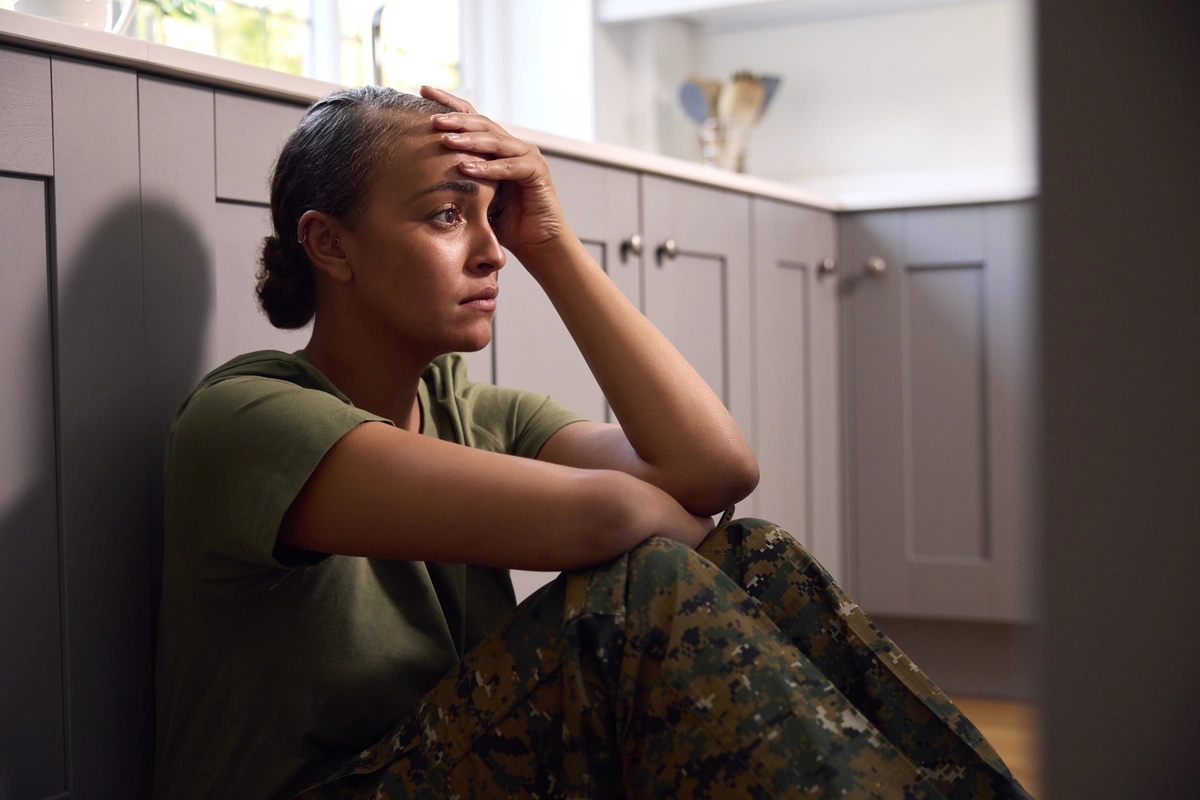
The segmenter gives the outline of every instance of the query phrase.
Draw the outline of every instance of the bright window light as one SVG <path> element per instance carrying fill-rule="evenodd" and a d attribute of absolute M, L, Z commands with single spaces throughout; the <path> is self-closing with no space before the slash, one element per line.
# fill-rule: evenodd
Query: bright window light
<path fill-rule="evenodd" d="M 461 0 L 435 2 L 406 0 L 300 0 L 141 0 L 129 36 L 271 69 L 348 85 L 375 83 L 410 90 L 424 83 L 454 90 L 461 86 Z"/>

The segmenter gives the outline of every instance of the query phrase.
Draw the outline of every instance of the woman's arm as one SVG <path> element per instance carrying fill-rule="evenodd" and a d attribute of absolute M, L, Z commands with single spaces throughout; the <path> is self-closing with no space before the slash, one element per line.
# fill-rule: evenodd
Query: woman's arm
<path fill-rule="evenodd" d="M 404 560 L 431 560 L 537 570 L 559 570 L 589 567 L 611 559 L 653 535 L 667 536 L 695 547 L 711 527 L 691 516 L 663 490 L 618 471 L 580 469 L 474 449 L 371 421 L 354 427 L 325 454 L 286 514 L 278 536 L 281 543 L 312 551 Z"/>
<path fill-rule="evenodd" d="M 501 243 L 510 249 L 546 292 L 595 376 L 620 425 L 580 422 L 563 428 L 548 440 L 537 458 L 557 464 L 625 472 L 661 488 L 693 514 L 715 514 L 750 493 L 758 482 L 758 464 L 742 432 L 717 396 L 675 348 L 618 290 L 565 222 L 544 158 L 536 147 L 512 137 L 492 121 L 475 113 L 468 103 L 438 90 L 424 89 L 425 94 L 462 112 L 435 117 L 434 124 L 448 133 L 443 139 L 447 147 L 488 155 L 492 160 L 462 162 L 459 169 L 475 177 L 504 181 L 496 230 Z"/>

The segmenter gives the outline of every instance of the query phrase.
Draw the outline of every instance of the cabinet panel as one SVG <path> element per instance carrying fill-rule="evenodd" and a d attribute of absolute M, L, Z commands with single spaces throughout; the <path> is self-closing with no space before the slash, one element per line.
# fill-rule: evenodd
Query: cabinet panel
<path fill-rule="evenodd" d="M 846 308 L 847 399 L 852 488 L 850 510 L 856 558 L 858 599 L 867 611 L 881 614 L 1014 621 L 1030 619 L 1029 558 L 1032 433 L 1030 377 L 1033 361 L 1028 309 L 1032 304 L 1032 206 L 1008 205 L 886 212 L 849 216 L 843 224 L 843 259 L 850 271 Z M 868 258 L 883 259 L 883 271 L 865 269 Z"/>
<path fill-rule="evenodd" d="M 220 333 L 213 324 L 216 290 L 215 249 L 212 243 L 225 235 L 218 223 L 215 195 L 213 92 L 154 79 L 140 78 L 139 99 L 144 227 L 144 291 L 149 411 L 150 463 L 160 464 L 162 447 L 173 412 L 204 373 L 219 363 Z M 253 251 L 245 256 L 247 263 L 253 258 Z"/>
<path fill-rule="evenodd" d="M 148 794 L 153 743 L 150 561 L 147 468 L 142 445 L 146 437 L 144 344 L 142 318 L 140 211 L 136 77 L 129 71 L 53 58 L 56 310 L 63 560 L 66 606 L 72 790 L 96 798 L 142 797 Z"/>
<path fill-rule="evenodd" d="M 0 614 L 0 705 L 3 710 L 3 725 L 0 729 L 0 792 L 10 791 L 13 797 L 45 798 L 66 790 L 59 558 L 49 276 L 47 245 L 46 187 L 43 181 L 0 176 L 0 275 L 4 275 L 4 291 L 0 293 L 0 372 L 6 377 L 0 384 L 0 411 L 6 423 L 0 429 L 0 585 L 5 592 Z"/>
<path fill-rule="evenodd" d="M 502 385 L 535 391 L 549 395 L 564 406 L 593 420 L 604 421 L 608 414 L 604 397 L 589 368 L 551 303 L 536 282 L 515 259 L 510 258 L 510 268 L 501 274 L 501 308 L 495 321 L 497 356 L 496 381 Z M 589 242 L 589 251 L 603 264 L 604 251 Z"/>
<path fill-rule="evenodd" d="M 602 393 L 570 335 L 540 287 L 512 257 L 500 274 L 501 304 L 495 322 L 497 383 L 547 393 L 572 410 L 598 421 L 613 420 Z M 601 267 L 635 305 L 640 305 L 640 272 L 642 257 L 626 250 L 623 255 L 621 243 L 641 230 L 636 173 L 562 158 L 548 157 L 553 178 L 568 221 Z M 557 573 L 512 570 L 512 577 L 518 600 L 525 598 Z"/>
<path fill-rule="evenodd" d="M 311 331 L 309 327 L 296 330 L 283 330 L 273 327 L 259 306 L 255 292 L 258 254 L 263 239 L 271 230 L 269 209 L 262 206 L 216 202 L 212 211 L 221 236 L 210 242 L 213 254 L 213 305 L 209 318 L 205 369 L 214 367 L 240 354 L 254 350 L 273 349 L 290 352 L 305 348 Z"/>
<path fill-rule="evenodd" d="M 750 270 L 750 200 L 747 196 L 645 174 L 642 178 L 643 222 L 646 261 L 643 272 L 643 308 L 645 313 L 701 373 L 725 403 L 744 432 L 752 436 L 753 421 L 751 281 Z M 677 245 L 677 257 L 659 256 L 658 249 L 670 240 Z M 757 503 L 754 497 L 738 506 L 742 514 L 756 513 Z"/>
<path fill-rule="evenodd" d="M 51 78 L 50 59 L 46 56 L 0 47 L 0 75 L 4 76 L 0 83 L 0 171 L 46 176 L 53 175 L 51 96 Z"/>
<path fill-rule="evenodd" d="M 911 476 L 911 552 L 916 557 L 988 557 L 985 461 L 987 433 L 983 416 L 986 395 L 983 341 L 983 263 L 940 266 L 908 265 L 907 272 L 903 338 L 909 377 L 903 399 L 906 411 L 907 469 Z"/>
<path fill-rule="evenodd" d="M 844 549 L 842 537 L 840 396 L 838 358 L 838 281 L 835 274 L 820 274 L 816 266 L 835 254 L 835 222 L 832 214 L 758 198 L 753 201 L 756 372 L 755 440 L 761 478 L 756 494 L 760 513 L 790 531 L 839 581 L 843 578 Z"/>
<path fill-rule="evenodd" d="M 549 394 L 567 407 L 600 422 L 610 417 L 604 397 L 575 343 L 541 288 L 516 260 L 510 257 L 508 266 L 500 273 L 501 305 L 496 318 L 496 381 L 500 384 Z M 634 173 L 551 157 L 552 174 L 569 222 L 601 267 L 636 305 L 639 288 L 637 256 L 629 253 L 622 259 L 621 242 L 639 229 L 637 179 Z"/>
<path fill-rule="evenodd" d="M 727 258 L 722 254 L 707 254 L 684 252 L 673 259 L 651 267 L 652 276 L 647 279 L 646 314 L 669 339 L 726 405 L 730 405 L 730 356 L 728 352 L 729 288 Z"/>
<path fill-rule="evenodd" d="M 297 105 L 249 98 L 217 92 L 214 98 L 216 193 L 219 199 L 269 204 L 269 175 L 284 140 L 296 127 L 305 110 Z"/>
<path fill-rule="evenodd" d="M 642 232 L 643 225 L 637 174 L 628 170 L 596 165 L 551 155 L 548 159 L 556 187 L 568 220 L 577 234 L 592 250 L 593 255 L 625 296 L 638 307 L 642 307 L 641 270 L 646 254 L 639 255 L 624 246 L 634 235 Z"/>

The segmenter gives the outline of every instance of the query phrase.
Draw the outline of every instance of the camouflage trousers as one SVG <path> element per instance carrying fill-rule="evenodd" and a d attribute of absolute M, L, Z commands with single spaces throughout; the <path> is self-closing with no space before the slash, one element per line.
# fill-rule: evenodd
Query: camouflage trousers
<path fill-rule="evenodd" d="M 331 777 L 301 794 L 305 798 L 785 798 L 798 797 L 975 798 L 1028 797 L 984 738 L 939 689 L 879 630 L 791 536 L 773 524 L 749 518 L 718 526 L 697 550 L 654 537 L 610 564 L 584 572 L 563 574 L 531 597 L 425 696 L 414 713 L 382 740 L 349 761 Z"/>

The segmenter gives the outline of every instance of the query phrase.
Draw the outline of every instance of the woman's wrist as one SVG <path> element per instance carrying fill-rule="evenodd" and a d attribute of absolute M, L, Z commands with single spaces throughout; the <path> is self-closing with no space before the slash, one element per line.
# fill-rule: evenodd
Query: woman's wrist
<path fill-rule="evenodd" d="M 571 270 L 595 268 L 594 260 L 574 231 L 567 227 L 562 233 L 544 242 L 513 249 L 513 253 L 525 269 L 545 289 L 550 289 L 557 278 L 566 278 Z"/>

